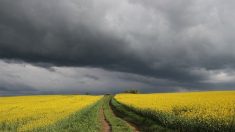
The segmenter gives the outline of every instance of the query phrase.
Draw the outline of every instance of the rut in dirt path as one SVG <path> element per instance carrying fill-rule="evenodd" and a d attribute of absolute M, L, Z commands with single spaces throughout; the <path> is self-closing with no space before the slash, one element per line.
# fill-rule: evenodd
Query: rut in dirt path
<path fill-rule="evenodd" d="M 103 106 L 100 111 L 101 120 L 102 126 L 102 132 L 111 132 L 111 127 L 106 118 L 104 114 L 104 111 Z"/>
<path fill-rule="evenodd" d="M 123 119 L 121 120 L 124 120 L 133 130 L 133 132 L 140 132 L 139 128 L 134 124 Z"/>
<path fill-rule="evenodd" d="M 109 103 L 109 107 L 114 116 L 116 116 L 118 118 L 119 118 L 127 123 L 133 130 L 133 132 L 140 132 L 140 129 L 137 127 L 138 126 L 124 119 L 119 116 L 118 117 L 117 115 L 114 111 L 115 108 L 111 105 L 111 100 Z"/>

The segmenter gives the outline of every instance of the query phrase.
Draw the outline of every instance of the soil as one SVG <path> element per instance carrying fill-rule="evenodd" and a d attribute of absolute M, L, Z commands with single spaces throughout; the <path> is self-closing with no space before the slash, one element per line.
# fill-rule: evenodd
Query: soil
<path fill-rule="evenodd" d="M 102 125 L 102 132 L 111 132 L 111 127 L 106 118 L 104 114 L 104 110 L 105 109 L 101 108 L 100 113 Z"/>
<path fill-rule="evenodd" d="M 121 119 L 127 123 L 134 131 L 132 132 L 140 132 L 140 129 L 136 126 L 138 125 L 132 124 L 134 123 L 129 122 L 126 120 L 122 118 L 121 118 L 118 116 L 116 114 L 116 113 L 112 110 L 116 108 L 113 108 L 110 104 L 109 102 L 109 106 L 113 114 L 114 115 L 117 117 Z"/>

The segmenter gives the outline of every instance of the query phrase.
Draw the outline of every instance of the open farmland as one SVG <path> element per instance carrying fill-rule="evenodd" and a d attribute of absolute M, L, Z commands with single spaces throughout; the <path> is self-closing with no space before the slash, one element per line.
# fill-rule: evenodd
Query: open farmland
<path fill-rule="evenodd" d="M 202 92 L 180 93 L 175 93 L 153 94 L 119 94 L 114 97 L 119 103 L 123 104 L 128 107 L 132 110 L 145 116 L 157 121 L 160 124 L 165 127 L 171 128 L 180 131 L 235 131 L 235 91 L 217 91 L 215 92 Z"/>
<path fill-rule="evenodd" d="M 31 131 L 37 128 L 41 127 L 45 127 L 56 122 L 65 118 L 73 113 L 77 112 L 95 103 L 100 99 L 103 97 L 101 96 L 86 96 L 76 95 L 64 96 L 57 95 L 53 96 L 30 96 L 8 97 L 1 97 L 0 100 L 0 130 L 17 131 Z"/>
<path fill-rule="evenodd" d="M 129 94 L 125 93 L 114 95 L 97 96 L 85 95 L 48 95 L 0 97 L 0 131 L 15 132 L 26 132 L 31 131 L 36 132 L 69 131 L 100 132 L 157 132 L 192 131 L 190 132 L 205 131 L 217 132 L 224 131 L 235 131 L 235 91 L 215 91 L 213 92 L 200 92 L 178 93 L 164 93 L 142 94 Z"/>

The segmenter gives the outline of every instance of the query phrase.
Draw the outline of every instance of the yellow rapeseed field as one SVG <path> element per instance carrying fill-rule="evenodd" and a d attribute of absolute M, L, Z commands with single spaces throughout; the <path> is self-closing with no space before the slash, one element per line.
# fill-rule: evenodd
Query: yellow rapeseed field
<path fill-rule="evenodd" d="M 235 123 L 235 91 L 214 91 L 210 92 L 199 92 L 177 93 L 173 93 L 151 94 L 119 94 L 114 97 L 119 102 L 137 109 L 142 110 L 154 111 L 160 113 L 167 113 L 179 117 L 186 119 L 190 119 L 197 120 L 197 122 L 201 122 L 205 124 L 210 124 L 206 126 L 213 126 L 215 122 L 217 127 L 225 126 L 229 127 Z"/>
<path fill-rule="evenodd" d="M 69 115 L 82 109 L 87 106 L 92 104 L 99 100 L 103 96 L 97 96 L 75 95 L 53 95 L 49 96 L 44 95 L 46 96 L 26 96 L 4 97 L 0 97 L 0 125 L 2 125 L 17 126 L 17 130 L 20 131 L 29 131 L 35 128 L 42 127 L 52 124 L 59 120 L 64 118 Z"/>

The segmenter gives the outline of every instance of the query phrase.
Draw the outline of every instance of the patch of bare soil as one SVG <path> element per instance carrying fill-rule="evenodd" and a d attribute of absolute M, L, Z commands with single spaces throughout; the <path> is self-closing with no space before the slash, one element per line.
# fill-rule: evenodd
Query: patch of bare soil
<path fill-rule="evenodd" d="M 114 116 L 115 115 L 117 117 L 121 119 L 127 123 L 134 131 L 135 132 L 140 132 L 140 130 L 137 126 L 137 125 L 134 124 L 122 118 L 121 118 L 118 116 L 117 115 L 117 114 L 112 110 L 116 108 L 112 107 L 112 104 L 111 106 L 109 102 L 109 106 Z"/>
<path fill-rule="evenodd" d="M 111 127 L 106 118 L 105 117 L 103 108 L 101 108 L 100 113 L 101 120 L 102 124 L 102 132 L 111 132 Z"/>

